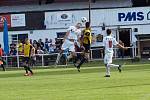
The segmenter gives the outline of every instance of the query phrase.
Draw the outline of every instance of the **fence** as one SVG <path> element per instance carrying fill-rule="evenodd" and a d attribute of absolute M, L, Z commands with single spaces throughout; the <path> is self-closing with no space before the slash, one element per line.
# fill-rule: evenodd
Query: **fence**
<path fill-rule="evenodd" d="M 48 66 L 55 65 L 55 64 L 57 57 L 58 53 L 54 53 L 50 54 L 39 54 L 35 55 L 35 59 L 36 58 L 34 62 L 34 59 L 31 59 L 31 66 Z M 15 56 L 3 56 L 3 60 L 5 61 L 7 67 L 23 67 L 23 55 L 17 55 Z M 103 50 L 102 48 L 99 48 L 95 49 L 91 49 L 90 58 L 90 60 L 102 60 L 104 56 Z M 64 56 L 62 56 L 60 60 L 59 66 L 60 65 L 67 65 L 66 62 L 66 60 Z M 118 59 L 118 49 L 114 49 L 114 58 L 117 59 Z M 134 53 L 132 51 L 134 50 L 131 50 L 135 48 L 131 48 L 130 53 Z M 133 58 L 135 56 L 133 55 L 132 55 Z M 127 58 L 132 58 L 131 57 L 131 55 L 130 57 Z M 124 57 L 126 58 L 128 57 Z"/>

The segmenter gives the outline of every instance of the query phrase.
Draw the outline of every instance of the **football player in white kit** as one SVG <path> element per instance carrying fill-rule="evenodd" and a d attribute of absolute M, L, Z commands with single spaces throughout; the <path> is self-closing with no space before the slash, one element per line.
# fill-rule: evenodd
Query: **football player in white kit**
<path fill-rule="evenodd" d="M 81 36 L 81 29 L 80 29 L 82 25 L 81 23 L 77 23 L 75 27 L 76 27 L 76 28 L 75 32 L 77 36 L 77 40 L 75 41 L 75 45 L 79 46 L 80 47 L 81 38 L 80 40 Z"/>
<path fill-rule="evenodd" d="M 75 49 L 75 44 L 74 46 L 75 43 L 78 44 L 78 38 L 79 38 L 81 34 L 80 27 L 81 24 L 79 23 L 78 22 L 76 26 L 70 26 L 67 30 L 67 32 L 64 38 L 63 43 L 62 45 L 60 54 L 58 54 L 56 62 L 57 65 L 58 63 L 60 58 L 63 52 L 64 51 L 68 49 L 70 49 L 68 50 L 72 53 L 67 57 L 67 61 L 68 60 L 72 58 L 76 58 L 77 54 L 76 56 Z"/>
<path fill-rule="evenodd" d="M 106 34 L 107 32 L 107 36 L 105 38 L 104 36 L 103 43 L 105 55 L 104 58 L 104 62 L 106 69 L 106 73 L 105 77 L 110 77 L 110 67 L 117 67 L 119 71 L 120 73 L 121 71 L 121 66 L 123 65 L 118 65 L 112 64 L 113 52 L 113 47 L 116 46 L 118 47 L 126 50 L 128 48 L 126 47 L 125 47 L 119 44 L 116 40 L 116 39 L 111 36 L 112 33 L 110 29 L 107 29 Z"/>

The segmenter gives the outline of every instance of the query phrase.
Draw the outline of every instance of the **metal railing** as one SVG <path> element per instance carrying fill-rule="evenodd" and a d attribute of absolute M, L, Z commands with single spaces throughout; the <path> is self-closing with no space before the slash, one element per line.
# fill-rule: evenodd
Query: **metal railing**
<path fill-rule="evenodd" d="M 30 65 L 34 67 L 35 66 L 48 66 L 55 65 L 57 57 L 57 55 L 60 53 L 52 53 L 50 54 L 36 54 L 34 58 L 31 58 L 30 63 Z M 6 66 L 9 67 L 23 67 L 23 59 L 24 55 L 16 55 L 14 56 L 4 56 L 2 57 L 4 61 Z M 103 49 L 101 48 L 97 48 L 95 49 L 91 49 L 90 52 L 90 60 L 102 60 L 104 56 Z M 59 66 L 60 65 L 67 65 L 66 62 L 66 60 L 64 56 L 62 56 L 60 60 Z M 117 50 L 119 49 L 115 48 L 114 51 L 114 58 L 117 59 L 118 57 Z M 81 53 L 83 52 L 79 52 L 77 53 Z M 135 48 L 130 48 L 133 49 Z M 132 53 L 132 50 L 131 51 Z M 134 55 L 133 56 L 134 58 Z"/>

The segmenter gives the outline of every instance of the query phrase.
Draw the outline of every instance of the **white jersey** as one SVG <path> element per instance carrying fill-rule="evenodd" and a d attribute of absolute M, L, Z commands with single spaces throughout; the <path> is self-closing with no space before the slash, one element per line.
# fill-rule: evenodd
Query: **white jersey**
<path fill-rule="evenodd" d="M 105 37 L 104 37 L 103 41 L 103 45 L 105 48 L 105 54 L 110 53 L 114 54 L 113 53 L 113 46 L 118 44 L 118 43 L 115 38 L 114 38 L 111 36 L 107 36 Z"/>
<path fill-rule="evenodd" d="M 75 31 L 79 39 L 81 36 L 81 30 L 80 29 L 76 29 L 76 31 Z"/>
<path fill-rule="evenodd" d="M 76 29 L 76 31 L 75 31 L 77 35 L 77 40 L 75 41 L 78 47 L 80 47 L 80 42 L 79 41 L 81 37 L 81 30 L 80 29 Z"/>
<path fill-rule="evenodd" d="M 76 42 L 78 38 L 76 30 L 78 29 L 74 26 L 70 26 L 67 30 L 68 34 L 69 33 L 66 39 L 62 45 L 61 49 L 64 50 L 66 50 L 68 47 L 69 51 L 74 52 L 75 51 L 75 47 L 74 44 L 75 41 Z M 72 42 L 71 40 L 70 42 L 70 39 L 74 40 L 74 42 Z"/>

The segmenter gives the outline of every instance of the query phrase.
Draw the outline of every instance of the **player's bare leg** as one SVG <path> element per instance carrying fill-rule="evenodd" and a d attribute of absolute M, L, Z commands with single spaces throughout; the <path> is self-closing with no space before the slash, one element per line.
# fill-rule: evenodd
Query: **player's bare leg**
<path fill-rule="evenodd" d="M 5 69 L 3 61 L 0 60 L 0 65 L 3 69 L 3 71 L 6 71 L 6 69 Z"/>
<path fill-rule="evenodd" d="M 24 66 L 25 72 L 24 76 L 28 76 L 28 74 L 27 63 L 25 61 Z"/>
<path fill-rule="evenodd" d="M 24 68 L 26 72 L 24 75 L 25 76 L 29 76 L 33 75 L 33 72 L 29 66 L 29 65 L 26 61 L 24 64 Z M 30 73 L 29 74 L 29 72 L 30 72 Z"/>
<path fill-rule="evenodd" d="M 30 73 L 27 74 L 30 76 L 34 75 L 33 74 L 33 72 L 29 66 L 29 64 L 27 64 L 27 69 Z"/>
<path fill-rule="evenodd" d="M 3 71 L 7 71 L 6 70 L 3 64 L 1 64 L 1 66 L 3 69 Z"/>
<path fill-rule="evenodd" d="M 61 53 L 58 53 L 55 64 L 56 66 L 58 64 L 62 55 L 63 51 L 62 49 L 60 52 Z"/>
<path fill-rule="evenodd" d="M 81 65 L 87 61 L 88 63 L 89 57 L 89 52 L 85 52 L 84 50 L 82 57 L 78 57 L 80 58 L 80 63 L 76 66 L 79 72 L 81 66 L 83 66 Z"/>

